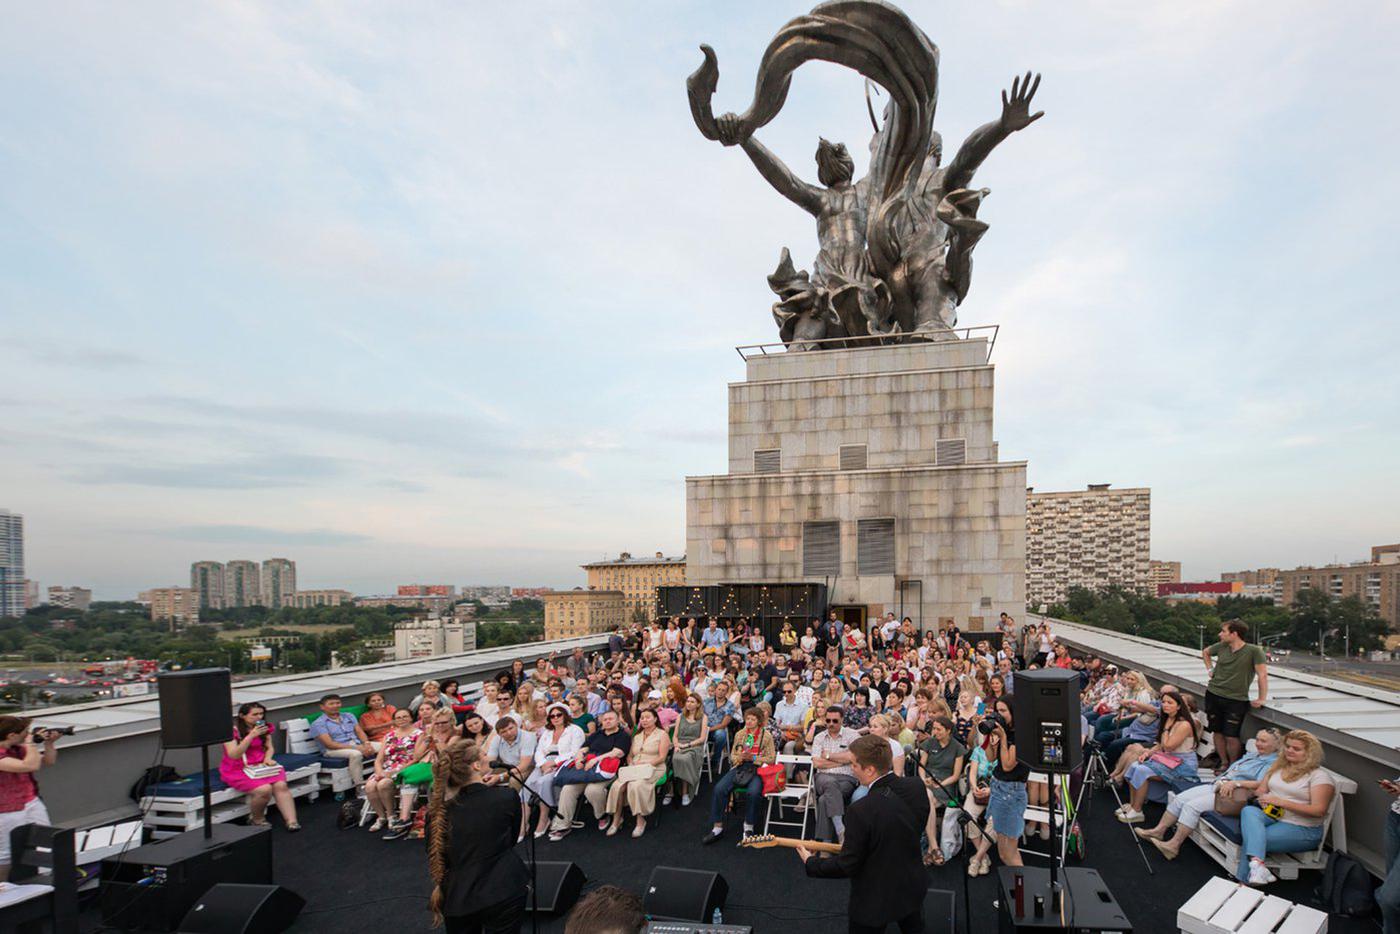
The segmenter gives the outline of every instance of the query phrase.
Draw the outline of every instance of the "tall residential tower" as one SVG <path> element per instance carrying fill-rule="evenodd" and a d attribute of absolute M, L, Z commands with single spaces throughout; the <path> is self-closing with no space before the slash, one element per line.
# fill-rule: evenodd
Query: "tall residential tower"
<path fill-rule="evenodd" d="M 26 607 L 26 583 L 24 563 L 24 525 L 22 516 L 5 509 L 0 509 L 0 617 L 19 617 L 24 615 Z"/>

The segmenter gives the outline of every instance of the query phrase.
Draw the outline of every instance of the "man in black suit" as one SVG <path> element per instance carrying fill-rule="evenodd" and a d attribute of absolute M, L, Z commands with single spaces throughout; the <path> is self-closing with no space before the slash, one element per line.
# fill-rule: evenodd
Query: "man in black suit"
<path fill-rule="evenodd" d="M 809 876 L 821 878 L 851 878 L 851 892 L 848 910 L 850 934 L 877 934 L 894 922 L 903 934 L 919 934 L 924 931 L 922 908 L 928 885 L 927 872 L 922 863 L 920 839 L 929 815 L 929 801 L 921 781 L 892 773 L 892 753 L 887 739 L 871 734 L 853 741 L 849 750 L 853 757 L 852 770 L 859 782 L 869 788 L 868 794 L 848 807 L 845 816 L 845 835 L 841 853 L 829 858 L 818 857 L 801 847 L 797 851 Z"/>

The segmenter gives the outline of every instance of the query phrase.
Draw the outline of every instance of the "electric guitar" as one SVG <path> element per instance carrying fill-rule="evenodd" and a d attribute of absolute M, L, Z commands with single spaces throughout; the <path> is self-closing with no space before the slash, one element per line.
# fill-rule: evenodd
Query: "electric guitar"
<path fill-rule="evenodd" d="M 801 847 L 816 852 L 835 854 L 841 852 L 842 848 L 840 844 L 767 835 L 750 835 L 742 838 L 739 843 L 739 847 L 765 848 L 778 847 L 797 848 Z"/>

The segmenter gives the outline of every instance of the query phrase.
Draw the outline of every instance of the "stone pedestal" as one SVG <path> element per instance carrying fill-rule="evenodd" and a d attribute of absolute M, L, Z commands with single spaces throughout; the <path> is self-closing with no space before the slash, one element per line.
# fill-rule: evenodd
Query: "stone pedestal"
<path fill-rule="evenodd" d="M 831 604 L 864 607 L 871 618 L 891 610 L 928 630 L 947 620 L 974 631 L 992 628 L 1003 610 L 1019 621 L 1024 617 L 1026 486 L 1026 462 L 999 462 L 993 434 L 993 370 L 985 338 L 897 346 L 753 356 L 746 360 L 747 379 L 729 386 L 729 474 L 687 478 L 687 584 L 809 581 L 828 584 Z"/>

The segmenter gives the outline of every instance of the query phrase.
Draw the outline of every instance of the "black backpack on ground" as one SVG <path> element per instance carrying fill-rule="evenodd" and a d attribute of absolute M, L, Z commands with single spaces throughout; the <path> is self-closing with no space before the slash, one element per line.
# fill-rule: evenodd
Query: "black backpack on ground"
<path fill-rule="evenodd" d="M 1375 910 L 1374 883 L 1369 873 L 1353 858 L 1344 853 L 1334 851 L 1330 855 L 1323 873 L 1322 880 L 1315 892 L 1315 897 L 1328 913 L 1347 917 L 1370 917 Z"/>
<path fill-rule="evenodd" d="M 180 777 L 178 773 L 173 767 L 166 765 L 149 767 L 131 788 L 129 794 L 130 798 L 134 801 L 139 801 L 145 794 L 148 787 L 165 782 L 175 780 Z"/>

